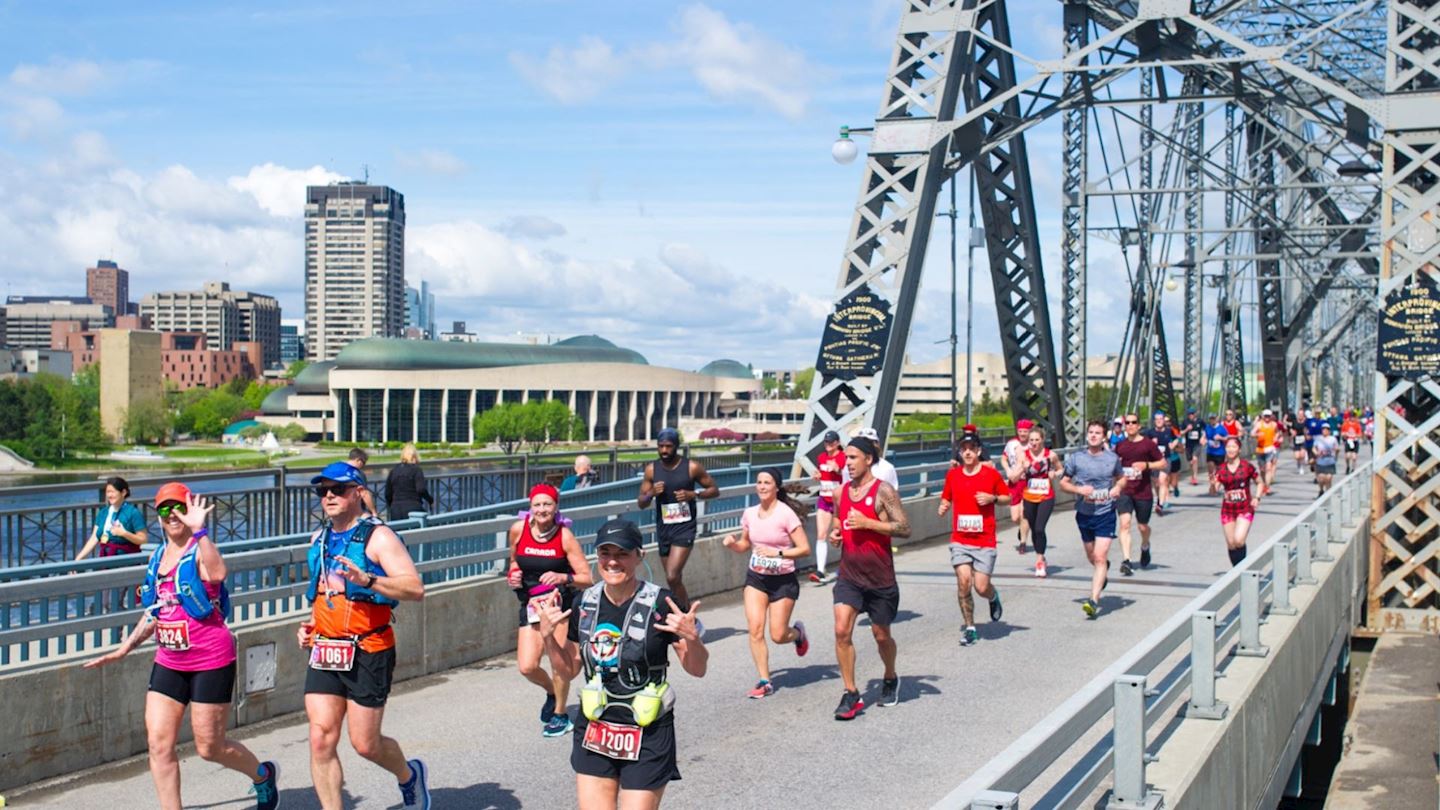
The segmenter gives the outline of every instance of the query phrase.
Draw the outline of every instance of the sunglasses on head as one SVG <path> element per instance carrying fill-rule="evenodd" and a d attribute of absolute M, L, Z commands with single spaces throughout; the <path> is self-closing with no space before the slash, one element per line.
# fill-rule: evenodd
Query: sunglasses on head
<path fill-rule="evenodd" d="M 353 488 L 351 484 L 323 484 L 315 486 L 315 492 L 318 497 L 323 499 L 328 495 L 332 494 L 338 497 L 345 495 Z"/>
<path fill-rule="evenodd" d="M 185 504 L 180 502 L 168 502 L 157 507 L 156 512 L 160 519 L 168 519 L 173 514 L 187 514 L 187 508 Z"/>

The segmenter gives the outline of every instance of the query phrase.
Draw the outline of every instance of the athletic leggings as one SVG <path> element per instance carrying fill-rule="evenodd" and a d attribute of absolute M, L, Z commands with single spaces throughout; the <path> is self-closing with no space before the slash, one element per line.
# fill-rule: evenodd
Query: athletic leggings
<path fill-rule="evenodd" d="M 1046 525 L 1054 509 L 1055 500 L 1051 498 L 1038 502 L 1026 500 L 1023 505 L 1024 518 L 1030 526 L 1032 543 L 1036 553 L 1042 555 L 1046 552 L 1047 542 Z"/>

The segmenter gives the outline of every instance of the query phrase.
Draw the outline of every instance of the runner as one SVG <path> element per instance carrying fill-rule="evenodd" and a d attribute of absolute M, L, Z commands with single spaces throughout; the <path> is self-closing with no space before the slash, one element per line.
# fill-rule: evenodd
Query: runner
<path fill-rule="evenodd" d="M 1178 452 L 1173 450 L 1172 445 L 1176 438 L 1173 429 L 1167 425 L 1167 416 L 1162 412 L 1157 412 L 1153 417 L 1151 426 L 1143 431 L 1142 435 L 1154 442 L 1160 453 L 1164 463 L 1157 469 L 1152 479 L 1153 492 L 1158 498 L 1154 511 L 1157 516 L 1163 516 L 1171 494 L 1169 482 L 1170 470 L 1178 468 Z"/>
<path fill-rule="evenodd" d="M 1026 539 L 1029 534 L 1029 527 L 1024 518 L 1023 501 L 1024 475 L 1020 456 L 1028 442 L 1029 432 L 1034 423 L 1028 419 L 1021 419 L 1016 422 L 1016 436 L 1007 441 L 1000 459 L 1002 476 L 1010 488 L 1009 508 L 1011 521 L 1017 528 L 1018 541 L 1017 550 L 1024 555 L 1028 549 Z"/>
<path fill-rule="evenodd" d="M 1272 410 L 1268 409 L 1262 411 L 1261 418 L 1256 423 L 1252 431 L 1256 444 L 1256 461 L 1260 474 L 1260 482 L 1261 494 L 1268 495 L 1271 491 L 1278 459 L 1278 452 L 1280 429 Z M 1228 463 L 1228 445 L 1227 447 L 1227 465 Z"/>
<path fill-rule="evenodd" d="M 910 536 L 910 525 L 895 488 L 873 476 L 872 467 L 879 458 L 879 448 L 868 438 L 856 437 L 847 445 L 846 456 L 851 482 L 840 490 L 835 524 L 828 541 L 844 549 L 833 593 L 837 660 L 845 690 L 835 712 L 836 720 L 852 720 L 866 707 L 855 681 L 856 654 L 853 641 L 854 626 L 861 610 L 867 614 L 884 668 L 880 706 L 892 706 L 898 703 L 899 680 L 895 667 L 897 648 L 889 627 L 898 613 L 899 591 L 895 577 L 891 538 Z"/>
<path fill-rule="evenodd" d="M 402 601 L 418 601 L 424 597 L 424 585 L 400 536 L 376 519 L 362 517 L 365 477 L 359 469 L 345 462 L 334 462 L 311 480 L 328 522 L 312 535 L 308 564 L 311 579 L 306 596 L 312 603 L 312 617 L 297 629 L 297 642 L 310 651 L 305 686 L 305 707 L 310 726 L 311 773 L 319 801 L 326 810 L 339 810 L 344 802 L 343 773 L 337 751 L 343 724 L 348 720 L 350 742 L 357 753 L 395 775 L 404 806 L 430 808 L 427 768 L 421 759 L 407 759 L 397 741 L 381 735 L 381 727 L 396 662 L 396 639 L 392 624 L 392 609 Z"/>
<path fill-rule="evenodd" d="M 546 646 L 538 631 L 540 603 L 558 590 L 564 610 L 573 602 L 576 587 L 585 588 L 593 584 L 591 569 L 583 548 L 558 512 L 558 491 L 548 483 L 538 483 L 529 491 L 530 507 L 528 516 L 514 522 L 508 530 L 509 559 L 508 582 L 519 599 L 516 663 L 520 674 L 546 692 L 540 713 L 543 737 L 559 737 L 574 728 L 567 709 L 570 679 L 564 662 L 569 662 L 578 651 L 565 640 L 564 627 L 555 642 L 564 660 L 551 659 L 551 673 L 546 673 L 541 661 Z"/>
<path fill-rule="evenodd" d="M 876 430 L 872 428 L 862 428 L 856 432 L 855 436 L 869 440 L 877 449 L 880 454 L 879 458 L 871 468 L 871 473 L 873 477 L 888 484 L 898 492 L 899 487 L 898 478 L 898 473 L 893 463 L 886 459 Z M 842 465 L 842 483 L 848 484 L 850 480 L 848 466 Z"/>
<path fill-rule="evenodd" d="M 1373 444 L 1375 429 L 1375 418 L 1373 409 L 1367 406 L 1362 419 L 1363 430 L 1365 439 L 1368 443 Z"/>
<path fill-rule="evenodd" d="M 842 471 L 845 465 L 845 456 L 841 447 L 839 433 L 831 429 L 825 433 L 823 448 L 817 459 L 819 486 L 819 495 L 816 502 L 817 543 L 814 549 L 816 568 L 809 576 L 810 581 L 818 586 L 826 585 L 834 580 L 825 573 L 829 544 L 823 540 L 829 536 L 834 514 L 834 493 L 842 483 Z"/>
<path fill-rule="evenodd" d="M 176 746 L 183 717 L 189 704 L 196 751 L 203 758 L 250 777 L 259 810 L 273 810 L 279 806 L 278 767 L 274 762 L 262 762 L 242 744 L 226 737 L 236 674 L 236 643 L 226 623 L 230 602 L 224 585 L 227 569 L 220 551 L 208 536 L 204 523 L 213 508 L 179 482 L 170 482 L 156 492 L 155 505 L 166 540 L 151 556 L 140 598 L 146 614 L 118 649 L 85 663 L 84 668 L 97 668 L 119 661 L 154 634 L 158 644 L 145 702 L 144 717 L 149 746 L 149 765 L 161 810 L 182 810 L 181 779 Z"/>
<path fill-rule="evenodd" d="M 1223 492 L 1221 507 L 1221 523 L 1228 554 L 1233 567 L 1245 559 L 1247 538 L 1263 493 L 1258 491 L 1251 495 L 1251 481 L 1261 482 L 1261 476 L 1254 466 L 1240 457 L 1242 443 L 1238 437 L 1230 437 L 1226 443 L 1226 460 L 1211 478 L 1210 489 L 1212 494 Z"/>
<path fill-rule="evenodd" d="M 1318 483 L 1318 477 L 1316 457 L 1314 442 L 1322 433 L 1324 428 L 1328 426 L 1328 422 L 1319 416 L 1319 412 L 1311 410 L 1306 412 L 1305 428 L 1307 444 L 1307 451 L 1311 471 L 1316 473 L 1317 477 L 1315 483 Z"/>
<path fill-rule="evenodd" d="M 1092 619 L 1100 612 L 1100 596 L 1108 581 L 1108 552 L 1116 533 L 1115 502 L 1126 482 L 1119 455 L 1107 448 L 1104 423 L 1092 420 L 1087 426 L 1085 451 L 1069 455 L 1064 461 L 1064 475 L 1060 482 L 1060 489 L 1077 496 L 1076 521 L 1087 556 L 1092 565 L 1090 596 L 1081 602 L 1082 610 Z"/>
<path fill-rule="evenodd" d="M 1059 458 L 1045 446 L 1043 429 L 1032 428 L 1028 437 L 1028 445 L 1021 455 L 1021 466 L 1023 477 L 1023 514 L 1029 526 L 1037 558 L 1034 568 L 1034 576 L 1041 579 L 1047 576 L 1045 554 L 1048 547 L 1048 535 L 1046 527 L 1054 509 L 1055 483 L 1062 470 Z"/>
<path fill-rule="evenodd" d="M 1121 442 L 1126 438 L 1124 426 L 1124 422 L 1122 417 L 1116 417 L 1113 421 L 1110 432 L 1107 437 L 1107 446 L 1112 450 Z"/>
<path fill-rule="evenodd" d="M 1198 416 L 1195 408 L 1191 407 L 1187 409 L 1186 419 L 1181 428 L 1184 440 L 1185 452 L 1185 460 L 1189 467 L 1191 475 L 1190 485 L 1195 486 L 1199 485 L 1197 474 L 1200 468 L 1201 454 L 1201 448 L 1205 444 L 1206 432 L 1206 425 Z"/>
<path fill-rule="evenodd" d="M 1166 414 L 1163 418 L 1164 427 L 1170 434 L 1169 446 L 1165 449 L 1169 466 L 1167 479 L 1169 487 L 1169 492 L 1165 500 L 1168 505 L 1168 496 L 1180 497 L 1180 492 L 1178 484 L 1182 467 L 1182 458 L 1181 451 L 1183 438 L 1180 430 L 1174 423 L 1170 415 Z"/>
<path fill-rule="evenodd" d="M 1322 424 L 1321 435 L 1316 436 L 1312 444 L 1312 450 L 1315 462 L 1316 481 L 1321 495 L 1330 488 L 1336 471 L 1338 454 L 1338 442 L 1331 432 L 1329 423 Z"/>
<path fill-rule="evenodd" d="M 1227 409 L 1222 424 L 1229 436 L 1242 436 L 1242 426 L 1237 417 L 1234 409 Z"/>
<path fill-rule="evenodd" d="M 1287 430 L 1290 435 L 1297 474 L 1304 472 L 1308 457 L 1308 445 L 1309 441 L 1304 429 L 1304 421 L 1299 414 L 1292 412 L 1289 417 Z"/>
<path fill-rule="evenodd" d="M 1363 430 L 1355 412 L 1352 410 L 1347 412 L 1346 416 L 1341 428 L 1341 435 L 1346 465 L 1346 474 L 1352 473 L 1358 458 L 1359 446 Z"/>
<path fill-rule="evenodd" d="M 576 774 L 577 806 L 583 810 L 626 808 L 658 808 L 668 783 L 682 778 L 678 770 L 674 715 L 675 695 L 668 680 L 668 649 L 675 649 L 682 669 L 695 678 L 705 677 L 709 655 L 700 637 L 696 613 L 701 603 L 697 600 L 682 612 L 670 591 L 636 577 L 643 557 L 643 535 L 633 522 L 617 518 L 600 527 L 596 541 L 597 567 L 602 581 L 587 588 L 579 598 L 578 610 L 562 610 L 557 594 L 543 605 L 539 630 L 553 661 L 563 659 L 554 630 L 566 626 L 569 639 L 579 644 L 579 659 L 572 658 L 571 671 L 582 671 L 581 712 L 573 738 L 571 765 Z"/>
<path fill-rule="evenodd" d="M 1140 568 L 1148 567 L 1151 561 L 1150 544 L 1151 530 L 1149 524 L 1153 503 L 1153 493 L 1151 479 L 1153 472 L 1162 469 L 1166 463 L 1161 451 L 1154 441 L 1140 434 L 1138 415 L 1133 413 L 1125 415 L 1126 440 L 1118 445 L 1114 451 L 1124 465 L 1125 488 L 1116 500 L 1115 509 L 1119 516 L 1119 536 L 1123 554 L 1121 574 L 1127 576 L 1134 574 L 1130 559 L 1132 547 L 1131 529 L 1132 523 L 1138 525 L 1141 541 Z"/>
<path fill-rule="evenodd" d="M 747 508 L 742 515 L 740 537 L 728 533 L 721 543 L 736 553 L 751 552 L 743 595 L 751 653 L 760 679 L 747 696 L 753 699 L 766 698 L 775 692 L 770 677 L 766 627 L 768 622 L 771 637 L 776 644 L 794 644 L 797 655 L 803 657 L 809 651 L 809 642 L 803 622 L 789 622 L 800 592 L 794 562 L 810 554 L 810 544 L 804 529 L 799 506 L 784 489 L 784 477 L 777 468 L 766 468 L 757 473 L 755 487 L 759 503 Z"/>
<path fill-rule="evenodd" d="M 647 464 L 637 500 L 640 509 L 648 508 L 654 501 L 656 535 L 659 554 L 664 564 L 668 586 L 680 605 L 688 606 L 689 598 L 683 580 L 683 572 L 694 545 L 697 528 L 695 505 L 698 500 L 716 498 L 719 494 L 719 488 L 701 463 L 679 453 L 681 439 L 677 429 L 666 427 L 657 434 L 658 460 Z"/>
<path fill-rule="evenodd" d="M 1209 475 L 1213 475 L 1215 471 L 1223 461 L 1225 452 L 1224 448 L 1225 440 L 1229 438 L 1229 433 L 1219 422 L 1218 415 L 1212 414 L 1208 417 L 1209 423 L 1205 430 L 1206 450 L 1206 456 Z"/>
<path fill-rule="evenodd" d="M 947 472 L 937 514 L 943 516 L 954 506 L 955 518 L 951 526 L 950 561 L 957 578 L 958 597 L 963 623 L 960 646 L 974 645 L 980 636 L 974 622 L 974 592 L 989 600 L 991 622 L 1002 619 L 1003 608 L 998 590 L 991 581 L 997 557 L 995 504 L 1008 502 L 1010 488 L 997 471 L 981 463 L 979 458 L 980 440 L 976 434 L 966 434 L 960 441 L 962 465 Z M 1038 431 L 1032 430 L 1030 434 L 1032 442 Z M 1048 463 L 1048 457 L 1042 456 L 1042 463 Z M 1037 545 L 1037 553 L 1041 553 L 1042 546 Z M 1049 482 L 1048 474 L 1042 480 Z"/>

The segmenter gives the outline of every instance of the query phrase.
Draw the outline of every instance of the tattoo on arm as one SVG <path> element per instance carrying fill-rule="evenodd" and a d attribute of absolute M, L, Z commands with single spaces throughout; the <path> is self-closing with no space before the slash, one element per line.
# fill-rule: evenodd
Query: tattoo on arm
<path fill-rule="evenodd" d="M 891 522 L 889 534 L 894 537 L 906 538 L 910 536 L 911 530 L 908 518 L 902 506 L 897 491 L 883 482 L 877 490 L 877 498 L 879 507 L 884 513 L 887 520 Z"/>

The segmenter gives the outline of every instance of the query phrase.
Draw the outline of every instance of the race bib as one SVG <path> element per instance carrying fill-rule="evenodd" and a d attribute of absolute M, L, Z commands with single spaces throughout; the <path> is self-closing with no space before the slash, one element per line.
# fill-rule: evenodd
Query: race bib
<path fill-rule="evenodd" d="M 1099 504 L 1109 503 L 1112 499 L 1111 493 L 1108 488 L 1095 488 L 1085 499 L 1092 503 Z"/>
<path fill-rule="evenodd" d="M 688 502 L 681 502 L 677 502 L 661 504 L 661 519 L 663 524 L 670 525 L 690 522 L 692 518 L 691 510 Z"/>
<path fill-rule="evenodd" d="M 527 623 L 532 624 L 538 623 L 540 619 L 540 612 L 543 607 L 545 601 L 550 597 L 551 593 L 547 593 L 540 596 L 534 597 L 528 600 L 526 604 Z"/>
<path fill-rule="evenodd" d="M 1029 478 L 1027 486 L 1027 492 L 1035 495 L 1048 496 L 1051 491 L 1051 480 L 1048 478 Z"/>
<path fill-rule="evenodd" d="M 1242 489 L 1227 490 L 1225 496 L 1226 501 L 1233 503 L 1247 503 L 1250 499 L 1248 492 Z"/>
<path fill-rule="evenodd" d="M 585 749 L 609 758 L 624 761 L 637 761 L 639 757 L 643 730 L 637 726 L 609 723 L 599 720 L 591 720 L 588 725 L 581 744 Z"/>
<path fill-rule="evenodd" d="M 957 514 L 955 524 L 955 531 L 965 533 L 978 533 L 983 531 L 983 516 L 979 515 Z"/>
<path fill-rule="evenodd" d="M 1200 439 L 1200 435 L 1199 431 L 1190 431 L 1188 434 L 1188 439 L 1192 441 L 1197 441 Z"/>
<path fill-rule="evenodd" d="M 839 482 L 830 480 L 820 481 L 819 496 L 828 499 L 833 499 L 833 494 L 838 487 Z"/>
<path fill-rule="evenodd" d="M 190 649 L 190 644 L 187 621 L 157 621 L 155 635 L 158 646 L 167 650 L 179 652 Z"/>
<path fill-rule="evenodd" d="M 764 557 L 752 552 L 750 563 L 751 569 L 759 573 L 766 574 L 780 574 L 784 559 L 780 557 Z"/>
<path fill-rule="evenodd" d="M 1127 480 L 1138 480 L 1142 477 L 1142 472 L 1132 467 L 1124 467 L 1124 475 Z"/>
<path fill-rule="evenodd" d="M 330 639 L 316 638 L 313 643 L 309 666 L 313 669 L 324 671 L 346 672 L 353 668 L 355 658 L 356 642 L 348 639 Z"/>

